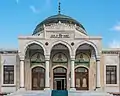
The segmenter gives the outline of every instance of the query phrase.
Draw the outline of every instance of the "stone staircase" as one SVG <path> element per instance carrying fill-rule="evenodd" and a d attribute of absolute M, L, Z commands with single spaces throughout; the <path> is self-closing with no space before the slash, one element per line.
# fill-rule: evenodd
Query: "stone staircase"
<path fill-rule="evenodd" d="M 34 91 L 28 90 L 30 91 L 23 91 L 19 90 L 15 92 L 7 95 L 8 96 L 51 96 L 51 91 L 50 90 L 48 91 L 49 90 L 39 91 Z"/>
<path fill-rule="evenodd" d="M 110 94 L 106 92 L 102 91 L 69 91 L 68 94 L 68 96 L 113 96 L 113 94 Z"/>
<path fill-rule="evenodd" d="M 38 91 L 30 91 L 32 90 L 26 91 L 19 91 L 21 90 L 17 91 L 14 93 L 9 94 L 6 96 L 113 96 L 113 95 L 106 92 L 100 91 L 66 91 L 68 90 L 65 91 L 60 90 L 62 91 L 59 90 L 52 90 L 54 91 L 50 90 Z"/>

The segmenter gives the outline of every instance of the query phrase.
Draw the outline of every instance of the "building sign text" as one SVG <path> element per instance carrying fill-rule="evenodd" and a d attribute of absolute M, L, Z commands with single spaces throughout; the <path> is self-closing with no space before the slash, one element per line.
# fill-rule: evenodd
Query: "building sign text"
<path fill-rule="evenodd" d="M 55 35 L 51 35 L 50 38 L 70 38 L 69 34 L 53 34 Z"/>

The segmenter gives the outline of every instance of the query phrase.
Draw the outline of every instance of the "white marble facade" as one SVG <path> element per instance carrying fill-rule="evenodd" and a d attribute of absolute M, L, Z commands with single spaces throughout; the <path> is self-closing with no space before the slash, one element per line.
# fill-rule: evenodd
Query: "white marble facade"
<path fill-rule="evenodd" d="M 73 19 L 72 19 L 60 14 L 57 15 L 47 19 L 42 23 L 38 24 L 33 35 L 29 36 L 19 36 L 18 41 L 19 41 L 19 45 L 17 50 L 1 50 L 0 53 L 1 66 L 0 77 L 1 75 L 0 82 L 0 89 L 2 93 L 9 93 L 14 92 L 20 89 L 27 90 L 47 90 L 58 89 L 63 90 L 61 89 L 74 90 L 82 90 L 91 91 L 99 89 L 104 90 L 108 92 L 120 92 L 120 87 L 119 80 L 120 82 L 119 73 L 119 53 L 120 49 L 118 49 L 102 50 L 102 38 L 99 36 L 88 36 L 86 32 L 86 31 L 82 25 Z M 13 65 L 14 67 L 14 81 L 12 84 L 6 83 L 8 84 L 4 84 L 5 76 L 4 70 L 5 65 Z M 116 77 L 111 77 L 112 79 L 116 78 L 116 82 L 113 84 L 106 84 L 106 68 L 107 64 L 109 66 L 115 66 L 116 70 Z M 37 77 L 34 73 L 34 68 L 36 68 L 39 67 L 37 70 L 41 72 L 38 76 L 40 76 L 41 77 Z M 60 73 L 62 74 L 61 79 L 59 78 L 60 76 L 61 75 L 57 73 Z M 53 22 L 54 20 L 58 20 L 57 22 Z M 13 78 L 9 76 L 5 78 Z M 52 23 L 48 21 L 52 20 Z M 44 68 L 42 69 L 44 70 L 40 69 L 39 68 Z M 62 18 L 66 18 L 65 20 Z M 71 22 L 67 21 L 71 20 Z M 59 69 L 62 68 L 64 69 Z M 64 85 L 59 85 L 62 84 Z"/>

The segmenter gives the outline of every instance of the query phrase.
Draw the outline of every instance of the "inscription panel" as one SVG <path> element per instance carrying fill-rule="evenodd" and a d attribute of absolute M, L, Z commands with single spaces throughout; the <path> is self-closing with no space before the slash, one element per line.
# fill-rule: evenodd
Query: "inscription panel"
<path fill-rule="evenodd" d="M 63 38 L 67 39 L 74 38 L 74 32 L 69 32 L 71 31 L 66 32 L 62 32 L 61 30 L 61 32 L 51 31 L 47 31 L 46 34 L 46 38 L 56 39 L 54 38 L 58 39 L 56 38 Z"/>

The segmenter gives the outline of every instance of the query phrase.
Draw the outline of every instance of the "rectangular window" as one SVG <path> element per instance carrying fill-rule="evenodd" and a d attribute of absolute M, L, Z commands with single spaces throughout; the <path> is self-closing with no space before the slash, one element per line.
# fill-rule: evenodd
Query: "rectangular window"
<path fill-rule="evenodd" d="M 6 84 L 14 84 L 14 65 L 4 65 L 3 69 L 4 75 L 3 83 Z"/>
<path fill-rule="evenodd" d="M 106 66 L 106 84 L 117 84 L 117 67 L 115 66 Z"/>

